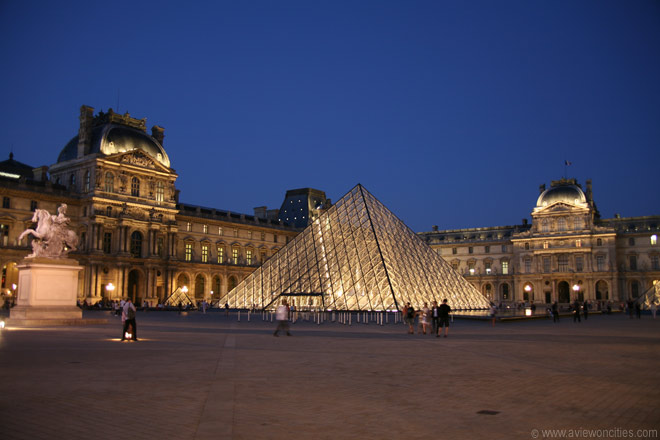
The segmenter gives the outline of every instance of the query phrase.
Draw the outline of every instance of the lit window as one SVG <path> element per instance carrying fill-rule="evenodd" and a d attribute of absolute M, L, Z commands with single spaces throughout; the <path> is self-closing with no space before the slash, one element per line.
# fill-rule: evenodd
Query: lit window
<path fill-rule="evenodd" d="M 249 248 L 246 252 L 246 261 L 247 265 L 251 265 L 252 263 L 252 250 L 249 250 Z"/>
<path fill-rule="evenodd" d="M 239 231 L 238 229 L 234 229 L 234 237 L 239 237 Z"/>
<path fill-rule="evenodd" d="M 263 231 L 261 234 L 261 241 L 265 241 L 265 234 Z"/>
<path fill-rule="evenodd" d="M 237 248 L 233 248 L 232 251 L 232 260 L 233 264 L 238 264 L 239 256 L 239 249 Z"/>
<path fill-rule="evenodd" d="M 163 182 L 159 181 L 156 185 L 156 201 L 159 205 L 160 204 L 164 201 L 164 186 Z"/>
<path fill-rule="evenodd" d="M 203 233 L 206 234 L 208 233 L 208 225 L 204 224 L 203 227 Z"/>
<path fill-rule="evenodd" d="M 8 239 L 10 226 L 5 224 L 0 224 L 0 237 L 2 241 L 2 246 L 7 246 L 8 244 Z"/>
<path fill-rule="evenodd" d="M 543 247 L 544 249 L 548 249 L 549 247 L 549 243 L 548 241 L 544 241 L 543 243 Z"/>
<path fill-rule="evenodd" d="M 222 236 L 223 234 L 223 229 L 220 225 L 218 228 L 218 235 Z"/>
<path fill-rule="evenodd" d="M 223 264 L 224 262 L 225 257 L 224 254 L 224 248 L 222 247 L 218 247 L 217 250 L 217 261 L 219 264 Z"/>
<path fill-rule="evenodd" d="M 186 230 L 187 232 L 191 232 L 192 230 L 192 224 L 189 222 L 187 222 L 186 225 Z"/>
<path fill-rule="evenodd" d="M 192 259 L 192 243 L 186 243 L 185 246 L 185 261 L 191 261 Z"/>
<path fill-rule="evenodd" d="M 248 239 L 252 239 L 252 231 L 250 230 L 248 230 Z"/>
<path fill-rule="evenodd" d="M 581 239 L 577 239 L 575 242 L 575 246 L 578 248 L 580 248 L 582 244 L 581 241 Z"/>
<path fill-rule="evenodd" d="M 207 261 L 208 263 L 208 245 L 204 244 L 201 249 L 202 262 L 206 263 Z"/>
<path fill-rule="evenodd" d="M 655 235 L 651 235 L 650 239 L 651 245 L 657 245 L 657 235 L 653 234 Z"/>
<path fill-rule="evenodd" d="M 509 262 L 507 261 L 503 261 L 502 264 L 502 274 L 508 274 L 509 270 Z"/>
<path fill-rule="evenodd" d="M 138 197 L 140 196 L 140 182 L 138 178 L 137 177 L 133 177 L 131 181 L 131 196 Z"/>
<path fill-rule="evenodd" d="M 486 274 L 491 274 L 491 262 L 485 262 L 485 268 Z"/>

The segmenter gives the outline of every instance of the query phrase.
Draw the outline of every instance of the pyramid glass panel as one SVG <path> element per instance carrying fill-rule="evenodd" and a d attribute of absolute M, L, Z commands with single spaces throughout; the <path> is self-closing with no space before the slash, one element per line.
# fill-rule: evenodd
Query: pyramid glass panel
<path fill-rule="evenodd" d="M 249 307 L 274 308 L 284 296 L 299 305 L 330 309 L 353 310 L 385 310 L 402 309 L 407 301 L 417 308 L 434 300 L 440 302 L 446 298 L 453 309 L 487 309 L 488 300 L 421 239 L 361 185 L 357 185 L 278 252 L 257 269 L 228 294 L 226 301 L 231 307 L 242 308 Z"/>

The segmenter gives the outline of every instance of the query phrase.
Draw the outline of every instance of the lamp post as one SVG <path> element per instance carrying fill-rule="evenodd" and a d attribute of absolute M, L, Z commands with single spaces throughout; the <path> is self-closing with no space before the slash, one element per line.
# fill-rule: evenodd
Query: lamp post
<path fill-rule="evenodd" d="M 524 291 L 526 292 L 526 296 L 527 296 L 526 300 L 530 300 L 530 294 L 532 291 L 532 287 L 530 284 L 526 284 L 524 287 Z M 527 316 L 531 316 L 532 314 L 532 308 L 530 307 L 526 307 L 525 310 L 525 315 Z"/>
<path fill-rule="evenodd" d="M 111 297 L 114 290 L 115 290 L 115 287 L 111 282 L 106 285 L 106 291 L 108 295 L 109 299 Z"/>

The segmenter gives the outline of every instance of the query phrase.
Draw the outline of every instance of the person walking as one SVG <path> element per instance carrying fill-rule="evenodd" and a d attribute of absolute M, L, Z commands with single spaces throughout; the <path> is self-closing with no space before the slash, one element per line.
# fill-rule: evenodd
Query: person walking
<path fill-rule="evenodd" d="M 440 328 L 444 327 L 444 335 L 445 339 L 448 335 L 449 325 L 449 315 L 451 311 L 450 307 L 447 303 L 447 299 L 444 299 L 442 303 L 439 308 L 439 324 Z M 437 334 L 437 338 L 441 335 Z"/>
<path fill-rule="evenodd" d="M 419 327 L 418 334 L 422 333 L 422 334 L 426 335 L 429 322 L 429 315 L 430 311 L 426 302 L 423 306 L 422 309 L 418 312 L 419 320 Z"/>
<path fill-rule="evenodd" d="M 585 300 L 583 304 L 583 313 L 584 319 L 586 322 L 588 318 L 588 314 L 589 304 L 587 300 Z"/>
<path fill-rule="evenodd" d="M 409 327 L 408 334 L 414 334 L 414 324 L 416 312 L 413 306 L 408 302 L 405 309 L 405 313 L 404 313 L 406 321 Z"/>
<path fill-rule="evenodd" d="M 581 306 L 579 300 L 576 299 L 574 303 L 573 304 L 574 311 L 573 320 L 574 324 L 576 322 L 580 323 L 581 321 L 581 316 L 580 318 L 581 312 L 580 310 Z"/>
<path fill-rule="evenodd" d="M 136 308 L 132 302 L 130 298 L 125 302 L 123 309 L 122 314 L 123 327 L 121 341 L 126 340 L 126 336 L 130 329 L 130 334 L 133 341 L 138 341 L 136 333 Z"/>
<path fill-rule="evenodd" d="M 556 300 L 552 305 L 552 309 L 551 307 L 553 318 L 553 324 L 554 322 L 558 322 L 560 321 L 558 304 Z"/>
<path fill-rule="evenodd" d="M 277 326 L 273 335 L 277 337 L 280 330 L 285 331 L 287 336 L 291 336 L 289 329 L 289 325 L 288 321 L 289 317 L 289 309 L 288 304 L 285 299 L 281 304 L 276 310 L 276 314 Z"/>
<path fill-rule="evenodd" d="M 432 307 L 430 312 L 432 323 L 432 330 L 434 334 L 438 337 L 439 323 L 439 308 L 436 300 L 434 300 L 432 304 Z"/>
<path fill-rule="evenodd" d="M 489 315 L 491 319 L 491 323 L 493 327 L 495 326 L 497 310 L 497 308 L 494 302 L 490 302 L 490 308 Z"/>

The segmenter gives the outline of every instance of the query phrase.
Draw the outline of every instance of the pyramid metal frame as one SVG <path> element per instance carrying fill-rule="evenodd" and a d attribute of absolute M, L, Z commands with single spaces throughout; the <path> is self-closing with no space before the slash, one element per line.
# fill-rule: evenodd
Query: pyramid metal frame
<path fill-rule="evenodd" d="M 283 297 L 299 297 L 320 298 L 322 309 L 364 311 L 401 310 L 407 301 L 417 308 L 434 300 L 440 302 L 446 298 L 453 309 L 487 309 L 490 302 L 419 237 L 359 183 L 284 247 L 227 294 L 226 300 L 232 308 L 272 308 Z"/>

